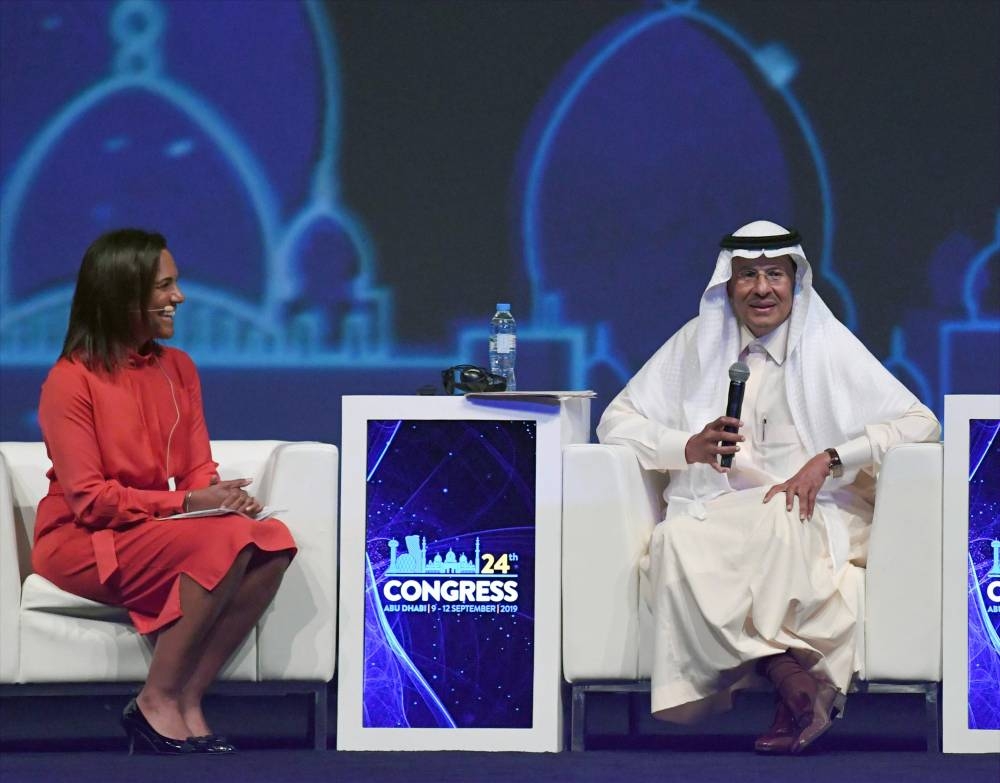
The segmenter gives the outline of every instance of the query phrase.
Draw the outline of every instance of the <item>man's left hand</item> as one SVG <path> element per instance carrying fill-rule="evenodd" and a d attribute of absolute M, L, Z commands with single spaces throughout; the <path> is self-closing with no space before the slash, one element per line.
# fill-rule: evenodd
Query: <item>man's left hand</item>
<path fill-rule="evenodd" d="M 829 455 L 824 452 L 813 457 L 793 476 L 785 482 L 772 486 L 764 497 L 763 502 L 766 503 L 779 492 L 785 492 L 786 498 L 786 509 L 791 512 L 795 496 L 799 499 L 800 520 L 804 521 L 811 518 L 814 509 L 816 497 L 828 475 L 830 460 Z"/>

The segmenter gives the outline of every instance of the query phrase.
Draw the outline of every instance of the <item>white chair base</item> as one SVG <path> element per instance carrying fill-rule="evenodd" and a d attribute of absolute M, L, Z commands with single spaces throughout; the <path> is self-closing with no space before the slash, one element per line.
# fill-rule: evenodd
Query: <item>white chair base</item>
<path fill-rule="evenodd" d="M 926 748 L 929 753 L 941 752 L 940 682 L 857 682 L 852 689 L 852 693 L 924 693 L 925 711 L 925 732 Z M 633 693 L 650 694 L 650 680 L 631 681 L 579 682 L 571 684 L 570 750 L 576 752 L 586 750 L 586 733 L 587 695 L 594 692 Z M 636 732 L 636 720 L 630 704 L 629 721 L 629 734 L 633 736 Z"/>
<path fill-rule="evenodd" d="M 311 697 L 308 718 L 310 745 L 315 750 L 326 750 L 329 727 L 328 714 L 328 683 L 317 681 L 269 681 L 257 682 L 220 680 L 211 687 L 209 694 L 243 697 L 280 697 L 294 695 L 307 695 Z M 25 684 L 0 684 L 0 698 L 32 698 L 84 696 L 120 696 L 124 698 L 134 696 L 143 684 L 139 682 L 57 682 L 49 683 L 38 682 Z"/>

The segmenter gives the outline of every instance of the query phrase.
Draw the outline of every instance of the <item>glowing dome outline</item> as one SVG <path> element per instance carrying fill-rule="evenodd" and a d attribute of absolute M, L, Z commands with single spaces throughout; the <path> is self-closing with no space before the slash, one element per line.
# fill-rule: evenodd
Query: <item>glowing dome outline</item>
<path fill-rule="evenodd" d="M 375 269 L 372 245 L 361 222 L 337 201 L 339 179 L 336 175 L 340 136 L 339 85 L 332 27 L 319 0 L 301 0 L 320 62 L 323 111 L 320 153 L 312 165 L 309 199 L 293 213 L 286 226 L 281 226 L 280 208 L 263 167 L 232 125 L 206 100 L 165 74 L 156 46 L 162 39 L 165 11 L 157 0 L 122 0 L 113 7 L 108 20 L 114 70 L 60 107 L 28 144 L 13 166 L 0 201 L 0 331 L 7 332 L 21 321 L 72 298 L 63 285 L 47 289 L 18 304 L 11 301 L 10 281 L 13 237 L 27 193 L 47 157 L 73 123 L 105 101 L 134 88 L 161 99 L 187 117 L 216 146 L 245 189 L 260 232 L 264 282 L 262 301 L 255 302 L 216 291 L 207 301 L 225 303 L 225 309 L 254 324 L 269 320 L 269 330 L 276 333 L 291 329 L 291 324 L 281 323 L 280 308 L 298 286 L 289 253 L 315 220 L 324 217 L 343 229 L 356 251 L 358 274 L 350 280 L 355 304 L 374 304 L 374 324 L 358 323 L 366 318 L 351 314 L 345 316 L 345 332 L 363 335 L 365 344 L 378 357 L 386 354 L 391 336 L 391 292 L 374 285 Z M 127 61 L 122 55 L 135 43 L 130 34 L 143 42 L 155 38 L 154 50 L 141 52 L 147 59 Z M 51 356 L 4 356 L 5 363 L 19 364 L 51 361 Z M 125 18 L 138 12 L 148 24 L 141 30 L 128 29 Z M 188 283 L 185 288 L 205 293 L 213 289 Z M 348 350 L 328 356 L 336 360 L 352 353 Z M 272 357 L 257 356 L 258 365 L 263 358 L 271 365 Z"/>
<path fill-rule="evenodd" d="M 553 306 L 552 298 L 561 299 L 561 292 L 545 290 L 538 241 L 537 219 L 540 184 L 556 134 L 574 103 L 593 76 L 631 41 L 654 26 L 680 18 L 687 18 L 701 23 L 716 32 L 744 53 L 786 103 L 802 132 L 816 168 L 823 208 L 823 231 L 818 269 L 837 291 L 845 307 L 843 322 L 854 331 L 857 326 L 856 306 L 850 291 L 834 269 L 832 258 L 832 244 L 834 221 L 831 191 L 826 163 L 819 146 L 818 139 L 801 106 L 786 85 L 772 78 L 763 68 L 763 60 L 757 56 L 761 51 L 774 52 L 773 43 L 757 49 L 732 27 L 696 8 L 694 2 L 679 4 L 665 2 L 665 8 L 637 18 L 634 24 L 619 33 L 582 67 L 551 113 L 541 134 L 529 168 L 522 211 L 524 260 L 531 288 L 535 319 L 546 320 L 546 309 Z"/>
<path fill-rule="evenodd" d="M 13 231 L 18 219 L 25 195 L 49 152 L 57 145 L 62 136 L 78 119 L 105 100 L 131 89 L 138 89 L 160 98 L 176 108 L 204 130 L 237 172 L 249 195 L 261 228 L 265 263 L 270 261 L 277 231 L 277 209 L 272 196 L 263 186 L 267 179 L 252 153 L 220 114 L 208 103 L 182 85 L 160 74 L 157 67 L 138 74 L 117 74 L 99 81 L 62 107 L 32 141 L 13 169 L 0 209 L 0 307 L 6 308 L 9 298 L 10 245 Z M 160 15 L 159 6 L 149 0 L 125 0 L 113 10 L 109 24 L 113 27 L 116 23 L 116 17 L 138 7 L 153 9 Z M 265 295 L 265 304 L 269 305 L 270 295 Z M 273 270 L 265 269 L 269 277 Z"/>

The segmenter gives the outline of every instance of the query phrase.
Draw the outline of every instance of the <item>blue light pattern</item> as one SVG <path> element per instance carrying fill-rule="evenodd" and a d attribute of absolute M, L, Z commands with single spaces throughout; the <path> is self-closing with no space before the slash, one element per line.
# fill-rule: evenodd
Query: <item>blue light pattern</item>
<path fill-rule="evenodd" d="M 1000 729 L 1000 601 L 990 598 L 989 585 L 1000 585 L 1000 436 L 1000 420 L 970 420 L 969 517 L 968 680 L 968 729 Z"/>
<path fill-rule="evenodd" d="M 476 728 L 523 728 L 532 726 L 534 635 L 535 459 L 535 421 L 368 421 L 368 473 L 366 511 L 366 598 L 364 628 L 363 726 L 370 727 Z M 403 612 L 382 595 L 389 579 L 435 579 L 436 560 L 448 561 L 454 555 L 456 573 L 445 574 L 450 579 L 516 581 L 517 602 L 504 605 L 511 612 L 502 612 L 500 604 L 436 601 L 407 603 Z M 461 568 L 462 557 L 474 554 L 484 566 L 506 553 L 510 570 L 492 575 L 476 572 L 479 568 Z"/>

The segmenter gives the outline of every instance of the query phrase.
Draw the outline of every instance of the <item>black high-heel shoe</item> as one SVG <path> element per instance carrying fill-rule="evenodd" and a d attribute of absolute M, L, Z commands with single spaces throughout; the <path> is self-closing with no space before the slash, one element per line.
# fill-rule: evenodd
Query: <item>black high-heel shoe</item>
<path fill-rule="evenodd" d="M 200 753 L 219 754 L 227 754 L 236 752 L 236 747 L 223 736 L 214 734 L 190 737 L 187 741 L 194 746 L 195 750 Z"/>
<path fill-rule="evenodd" d="M 166 737 L 160 734 L 153 729 L 139 708 L 135 699 L 132 699 L 123 710 L 121 717 L 121 724 L 128 738 L 129 744 L 129 756 L 135 752 L 160 755 L 182 755 L 196 752 L 196 748 L 186 740 L 179 740 Z"/>

